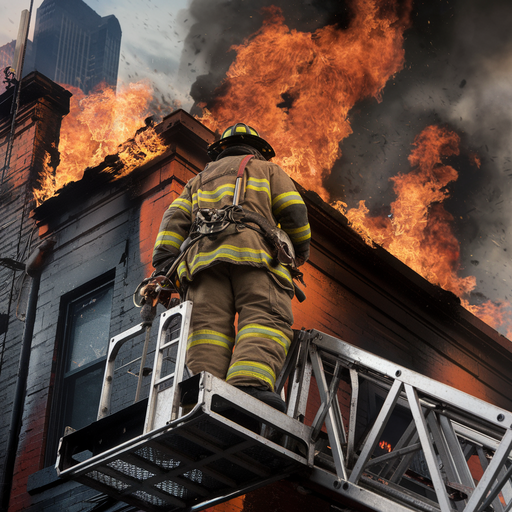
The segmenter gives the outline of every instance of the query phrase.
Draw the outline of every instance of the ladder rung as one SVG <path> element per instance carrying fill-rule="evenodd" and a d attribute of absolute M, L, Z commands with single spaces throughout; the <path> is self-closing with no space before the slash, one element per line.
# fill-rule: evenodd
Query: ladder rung
<path fill-rule="evenodd" d="M 172 345 L 175 345 L 179 343 L 180 339 L 179 338 L 170 341 L 164 344 L 159 347 L 159 350 L 162 351 L 168 347 Z"/>
<path fill-rule="evenodd" d="M 156 380 L 155 381 L 154 385 L 155 387 L 169 380 L 175 376 L 175 375 L 174 371 L 173 373 L 166 376 L 160 379 Z"/>

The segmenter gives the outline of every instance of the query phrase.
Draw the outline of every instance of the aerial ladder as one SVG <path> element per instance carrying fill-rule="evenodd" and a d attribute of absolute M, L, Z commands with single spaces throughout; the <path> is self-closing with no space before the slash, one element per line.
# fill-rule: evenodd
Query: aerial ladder
<path fill-rule="evenodd" d="M 70 432 L 61 439 L 56 466 L 61 478 L 77 481 L 146 512 L 199 511 L 281 479 L 292 477 L 329 499 L 350 508 L 388 512 L 485 512 L 508 512 L 512 510 L 512 413 L 386 360 L 325 333 L 314 330 L 295 331 L 295 339 L 275 389 L 286 394 L 287 411 L 283 414 L 206 372 L 187 378 L 185 354 L 192 304 L 186 301 L 161 314 L 148 398 L 112 414 L 110 400 L 116 355 L 123 344 L 145 333 L 144 322 L 110 339 L 104 382 L 97 421 L 80 430 Z M 311 412 L 311 403 L 320 404 Z"/>

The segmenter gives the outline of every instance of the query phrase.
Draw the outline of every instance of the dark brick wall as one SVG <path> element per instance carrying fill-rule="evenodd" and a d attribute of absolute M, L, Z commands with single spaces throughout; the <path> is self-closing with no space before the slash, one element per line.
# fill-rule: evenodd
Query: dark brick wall
<path fill-rule="evenodd" d="M 168 117 L 159 127 L 170 149 L 151 166 L 138 170 L 118 181 L 106 181 L 98 169 L 89 170 L 82 182 L 68 187 L 61 196 L 49 200 L 35 211 L 40 238 L 55 237 L 57 242 L 42 275 L 31 355 L 27 393 L 10 511 L 69 510 L 91 510 L 94 506 L 87 500 L 99 493 L 76 484 L 59 481 L 50 465 L 56 452 L 51 420 L 60 348 L 59 322 L 62 298 L 102 275 L 115 274 L 113 308 L 109 336 L 116 335 L 140 322 L 139 312 L 132 304 L 132 294 L 140 280 L 151 273 L 151 252 L 163 212 L 180 192 L 184 184 L 202 168 L 205 162 L 205 142 L 212 134 L 184 112 L 177 112 Z M 348 228 L 344 219 L 310 193 L 306 193 L 313 230 L 313 247 L 311 260 L 305 267 L 307 301 L 302 304 L 294 301 L 295 327 L 313 328 L 327 332 L 367 350 L 504 407 L 512 409 L 512 378 L 506 374 L 512 359 L 508 342 L 464 310 L 453 296 L 429 284 L 384 251 L 369 248 Z M 137 380 L 132 374 L 137 372 L 143 337 L 128 342 L 120 351 L 116 364 L 112 408 L 116 412 L 133 401 Z M 9 350 L 5 351 L 8 371 L 0 391 L 8 404 L 14 381 L 17 361 L 16 346 L 23 330 L 13 320 L 9 328 Z M 265 510 L 265 492 L 279 500 L 290 491 L 289 484 L 281 484 L 246 498 L 246 509 L 255 512 Z M 215 508 L 217 512 L 242 510 L 245 501 L 240 499 Z M 154 328 L 148 361 L 151 366 L 156 332 Z M 325 504 L 310 504 L 305 497 L 301 502 L 307 510 Z M 19 200 L 9 207 L 16 212 L 24 202 Z M 339 391 L 346 405 L 350 399 L 346 390 Z M 3 279 L 11 280 L 11 274 L 1 269 Z M 311 404 L 316 405 L 319 398 L 311 394 Z M 39 140 L 34 126 L 31 140 Z M 28 159 L 20 153 L 19 163 Z M 149 376 L 143 392 L 148 392 Z M 5 436 L 5 425 L 0 432 Z"/>
<path fill-rule="evenodd" d="M 55 433 L 51 431 L 52 400 L 57 388 L 54 384 L 60 355 L 59 319 L 62 297 L 105 274 L 115 272 L 112 318 L 106 340 L 140 322 L 139 310 L 133 306 L 132 295 L 139 282 L 151 273 L 151 253 L 163 212 L 180 192 L 184 184 L 198 172 L 198 168 L 183 159 L 183 145 L 177 132 L 174 145 L 158 165 L 122 180 L 108 184 L 94 194 L 76 196 L 63 209 L 57 200 L 58 207 L 48 206 L 49 216 L 39 221 L 42 238 L 53 236 L 57 241 L 41 279 L 37 316 L 31 355 L 27 400 L 23 418 L 23 427 L 16 467 L 16 483 L 12 492 L 10 512 L 21 510 L 90 510 L 93 506 L 83 500 L 99 494 L 84 487 L 58 481 L 53 468 L 44 466 L 53 462 L 56 454 Z M 124 344 L 117 357 L 112 398 L 112 412 L 122 409 L 133 402 L 138 379 L 132 374 L 138 373 L 144 337 L 142 336 Z M 147 367 L 152 365 L 157 329 L 155 324 L 148 356 Z M 144 381 L 143 396 L 148 394 L 150 379 L 149 375 Z M 203 160 L 199 163 L 204 167 L 206 156 L 203 149 Z"/>
<path fill-rule="evenodd" d="M 50 148 L 58 143 L 61 119 L 69 107 L 69 96 L 64 93 L 63 89 L 36 74 L 32 74 L 24 79 L 12 149 L 10 165 L 4 172 L 2 187 L 0 191 L 0 257 L 23 262 L 38 243 L 37 230 L 34 220 L 29 217 L 34 204 L 32 197 L 32 186 L 41 170 L 45 148 Z M 8 435 L 19 365 L 20 347 L 25 323 L 16 317 L 16 311 L 21 318 L 25 313 L 28 293 L 31 283 L 31 278 L 23 277 L 23 272 L 15 272 L 0 265 L 0 314 L 6 315 L 8 320 L 6 331 L 0 334 L 0 404 L 2 411 L 0 418 L 0 477 L 4 480 L 4 466 Z M 4 166 L 7 143 L 11 126 L 11 117 L 7 108 L 11 103 L 11 95 L 7 93 L 0 97 L 0 166 Z M 26 462 L 23 470 L 29 469 Z"/>

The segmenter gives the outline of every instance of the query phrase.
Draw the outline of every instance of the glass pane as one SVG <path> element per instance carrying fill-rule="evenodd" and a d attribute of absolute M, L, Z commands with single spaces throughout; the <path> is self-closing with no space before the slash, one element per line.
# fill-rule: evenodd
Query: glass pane
<path fill-rule="evenodd" d="M 68 358 L 66 364 L 66 372 L 83 366 L 97 359 L 106 355 L 108 344 L 111 315 L 113 287 L 108 286 L 74 302 L 70 306 L 69 317 L 70 327 L 67 339 L 69 345 Z"/>
<path fill-rule="evenodd" d="M 64 426 L 70 426 L 75 429 L 79 429 L 97 420 L 98 407 L 100 399 L 104 368 L 103 364 L 99 364 L 65 379 L 64 384 L 66 396 L 65 399 L 65 411 Z"/>

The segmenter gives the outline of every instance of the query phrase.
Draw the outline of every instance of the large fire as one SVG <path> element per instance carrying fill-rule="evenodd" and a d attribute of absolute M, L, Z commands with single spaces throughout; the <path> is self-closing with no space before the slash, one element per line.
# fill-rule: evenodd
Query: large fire
<path fill-rule="evenodd" d="M 306 33 L 288 29 L 280 10 L 276 8 L 266 9 L 267 17 L 261 29 L 243 44 L 235 48 L 238 56 L 228 72 L 220 94 L 209 112 L 205 112 L 201 121 L 213 130 L 220 130 L 242 119 L 248 124 L 256 126 L 275 148 L 277 156 L 274 161 L 280 165 L 295 179 L 308 188 L 316 190 L 326 200 L 330 196 L 321 184 L 340 155 L 339 143 L 352 132 L 347 115 L 356 102 L 369 96 L 379 99 L 387 80 L 400 70 L 404 65 L 403 33 L 408 24 L 411 5 L 398 9 L 398 1 L 355 0 L 352 6 L 355 17 L 346 31 L 328 25 L 312 33 Z"/>
<path fill-rule="evenodd" d="M 348 116 L 351 109 L 361 99 L 372 97 L 379 101 L 385 85 L 404 65 L 403 34 L 408 25 L 412 6 L 411 0 L 352 0 L 353 20 L 345 31 L 329 25 L 309 34 L 289 29 L 280 10 L 274 6 L 265 10 L 266 18 L 261 29 L 242 44 L 233 48 L 237 54 L 213 103 L 203 110 L 201 121 L 211 129 L 218 131 L 241 120 L 256 127 L 275 148 L 277 156 L 274 160 L 307 189 L 316 190 L 327 202 L 331 195 L 322 185 L 340 154 L 340 142 L 352 133 Z M 349 210 L 341 203 L 331 203 L 345 213 L 351 224 L 369 244 L 380 244 L 428 280 L 458 295 L 466 308 L 492 326 L 510 329 L 510 320 L 504 315 L 508 304 L 497 306 L 489 302 L 481 306 L 470 306 L 466 298 L 476 285 L 474 276 L 459 277 L 459 244 L 451 228 L 453 219 L 442 204 L 447 195 L 446 186 L 457 179 L 457 171 L 442 160 L 459 152 L 459 137 L 447 129 L 429 126 L 417 137 L 409 159 L 412 169 L 410 173 L 392 178 L 397 199 L 392 203 L 390 217 L 371 217 L 363 201 L 355 208 Z M 115 93 L 106 88 L 87 96 L 75 88 L 70 113 L 64 120 L 59 148 L 62 161 L 55 172 L 49 154 L 45 164 L 47 171 L 40 181 L 36 198 L 39 204 L 53 195 L 68 182 L 80 180 L 85 169 L 100 164 L 106 156 L 116 154 L 123 164 L 119 178 L 166 150 L 151 125 L 140 130 L 150 112 L 151 87 L 139 82 Z M 479 167 L 479 158 L 475 153 L 471 161 Z"/>
<path fill-rule="evenodd" d="M 153 98 L 152 88 L 146 83 L 139 82 L 120 89 L 117 93 L 108 87 L 101 87 L 89 95 L 85 95 L 79 88 L 64 86 L 73 93 L 70 103 L 70 113 L 64 118 L 61 129 L 59 146 L 60 162 L 56 170 L 51 167 L 48 154 L 45 163 L 45 170 L 34 193 L 38 205 L 51 197 L 67 183 L 80 180 L 86 168 L 95 166 L 103 162 L 106 156 L 117 154 L 123 164 L 122 169 L 114 178 L 119 178 L 167 150 L 151 125 L 141 130 L 150 111 L 150 105 Z"/>
<path fill-rule="evenodd" d="M 450 182 L 457 180 L 458 174 L 454 168 L 443 163 L 442 158 L 459 153 L 459 138 L 454 132 L 434 126 L 429 126 L 414 141 L 415 148 L 408 158 L 413 171 L 405 175 L 400 174 L 392 179 L 397 198 L 391 205 L 391 215 L 387 217 L 369 217 L 364 201 L 360 202 L 359 208 L 348 210 L 345 214 L 354 228 L 363 235 L 365 239 L 370 239 L 382 246 L 428 280 L 460 296 L 468 293 L 477 285 L 474 277 L 461 278 L 456 275 L 459 269 L 459 244 L 451 228 L 452 217 L 441 204 L 448 195 L 446 187 Z"/>
<path fill-rule="evenodd" d="M 359 207 L 346 211 L 343 202 L 336 205 L 346 216 L 354 229 L 369 243 L 378 243 L 425 278 L 462 298 L 462 305 L 467 309 L 493 327 L 505 329 L 510 338 L 512 334 L 512 321 L 507 313 L 508 303 L 494 304 L 489 301 L 480 306 L 470 305 L 466 298 L 476 285 L 476 280 L 473 276 L 459 277 L 460 245 L 453 232 L 453 217 L 444 209 L 443 202 L 449 195 L 446 187 L 449 183 L 457 180 L 458 174 L 454 168 L 443 163 L 443 158 L 459 154 L 459 136 L 452 131 L 436 126 L 428 126 L 416 138 L 414 144 L 415 148 L 408 157 L 413 171 L 405 175 L 400 174 L 392 179 L 397 198 L 391 205 L 391 213 L 389 217 L 371 217 L 364 201 L 360 202 Z M 473 163 L 479 167 L 479 159 L 472 155 Z"/>
<path fill-rule="evenodd" d="M 408 27 L 411 4 L 406 2 L 399 10 L 397 1 L 355 0 L 352 4 L 354 18 L 347 31 L 328 26 L 309 34 L 288 29 L 279 8 L 267 9 L 267 18 L 260 30 L 243 44 L 234 48 L 238 53 L 210 110 L 204 109 L 201 121 L 212 129 L 218 131 L 240 120 L 257 127 L 276 149 L 277 156 L 274 160 L 306 188 L 317 191 L 325 200 L 329 200 L 329 192 L 323 188 L 323 181 L 340 155 L 339 143 L 352 132 L 347 114 L 356 102 L 369 96 L 378 99 L 386 83 L 404 65 L 403 32 Z M 508 304 L 495 305 L 489 302 L 481 306 L 471 306 L 465 298 L 477 284 L 473 276 L 459 277 L 459 244 L 451 228 L 452 218 L 441 203 L 447 196 L 446 186 L 458 177 L 456 170 L 442 162 L 442 158 L 459 154 L 459 137 L 448 130 L 432 126 L 427 128 L 416 138 L 415 147 L 409 158 L 413 172 L 393 178 L 397 200 L 391 205 L 392 217 L 371 217 L 363 201 L 358 208 L 346 211 L 341 203 L 332 203 L 346 214 L 352 225 L 369 244 L 378 243 L 431 282 L 461 297 L 463 306 L 494 327 L 505 327 L 512 335 L 511 323 L 504 314 Z M 474 154 L 473 163 L 479 167 L 479 157 Z"/>

